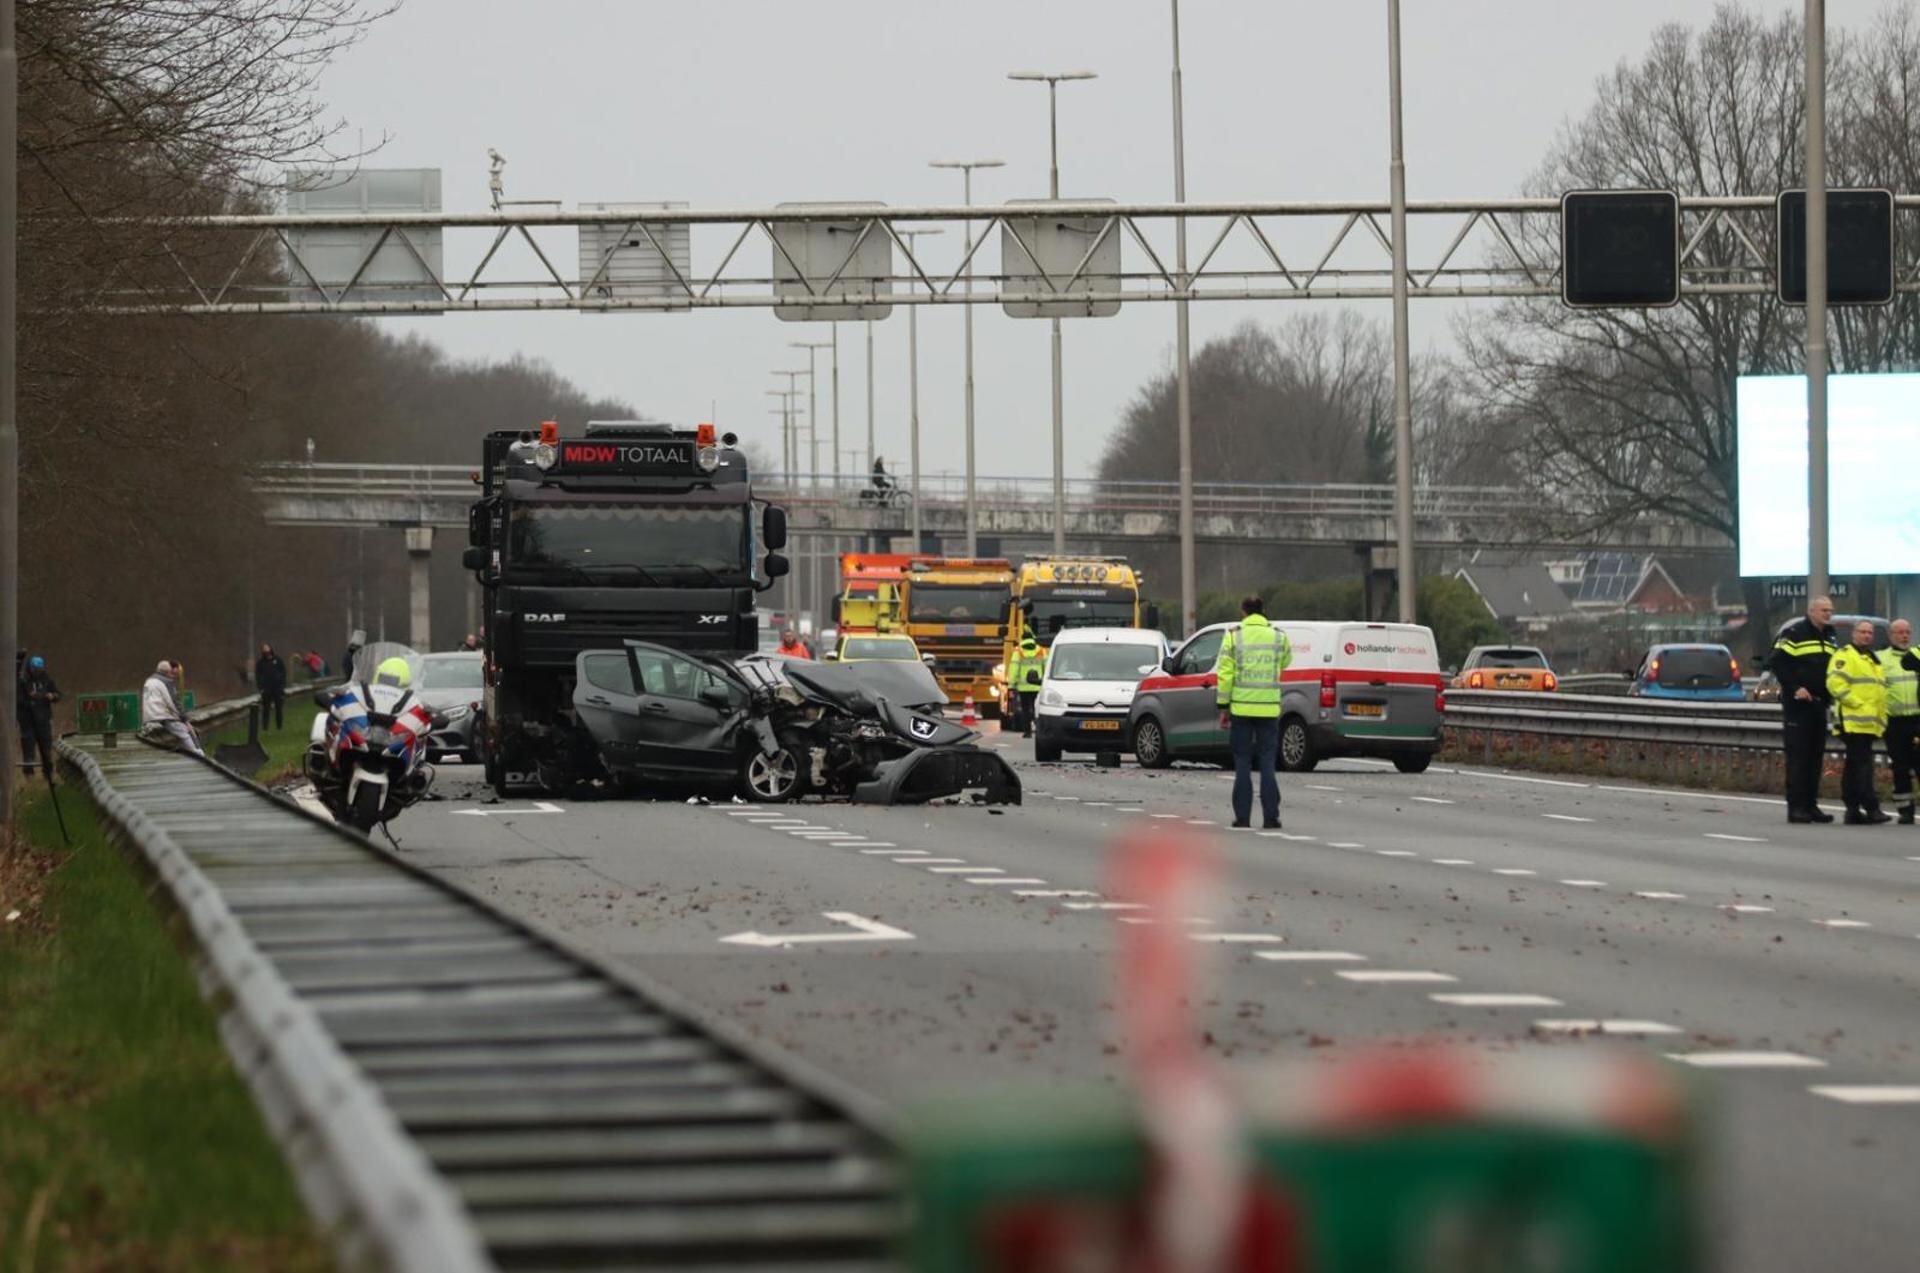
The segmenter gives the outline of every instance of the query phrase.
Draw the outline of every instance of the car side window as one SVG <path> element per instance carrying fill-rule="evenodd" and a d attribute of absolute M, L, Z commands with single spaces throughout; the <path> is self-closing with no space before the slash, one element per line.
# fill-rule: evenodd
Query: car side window
<path fill-rule="evenodd" d="M 1187 675 L 1206 672 L 1212 669 L 1217 659 L 1225 634 L 1225 629 L 1199 635 L 1182 650 L 1177 663 L 1177 674 Z"/>
<path fill-rule="evenodd" d="M 590 685 L 609 692 L 631 696 L 636 692 L 630 665 L 624 652 L 590 653 L 585 660 L 585 676 Z"/>
<path fill-rule="evenodd" d="M 635 651 L 634 656 L 645 694 L 684 699 L 696 699 L 704 688 L 711 686 L 728 686 L 724 680 L 692 660 L 662 651 Z"/>

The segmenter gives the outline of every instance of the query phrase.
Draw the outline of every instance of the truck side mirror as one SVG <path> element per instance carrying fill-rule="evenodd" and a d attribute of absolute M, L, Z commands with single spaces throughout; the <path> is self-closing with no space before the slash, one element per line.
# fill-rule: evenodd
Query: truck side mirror
<path fill-rule="evenodd" d="M 775 552 L 768 554 L 764 562 L 764 572 L 768 580 L 774 580 L 788 575 L 790 571 L 790 562 L 784 555 Z"/>
<path fill-rule="evenodd" d="M 490 555 L 487 548 L 476 546 L 466 548 L 463 552 L 462 561 L 463 568 L 472 571 L 482 571 L 488 568 Z"/>
<path fill-rule="evenodd" d="M 784 509 L 777 506 L 769 505 L 764 509 L 762 538 L 766 547 L 770 550 L 777 550 L 785 547 L 788 539 L 788 530 L 787 517 Z"/>

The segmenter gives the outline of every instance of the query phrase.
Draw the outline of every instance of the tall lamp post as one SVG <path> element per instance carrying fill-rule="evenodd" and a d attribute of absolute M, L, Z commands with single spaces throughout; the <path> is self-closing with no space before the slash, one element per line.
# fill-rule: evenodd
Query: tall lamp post
<path fill-rule="evenodd" d="M 1064 429 L 1061 322 L 1057 316 L 1051 320 L 1052 382 L 1053 503 L 1054 509 L 1053 551 L 1057 556 L 1065 553 Z M 1057 121 L 1057 86 L 1064 81 L 1079 81 L 1097 78 L 1096 72 L 1081 70 L 1065 72 L 1015 71 L 1008 74 L 1010 80 L 1045 83 L 1048 88 L 1050 155 L 1049 198 L 1055 201 L 1060 199 L 1059 180 Z"/>
<path fill-rule="evenodd" d="M 1393 276 L 1393 342 L 1398 620 L 1410 624 L 1417 621 L 1417 580 L 1414 557 L 1413 500 L 1413 446 L 1410 397 L 1405 169 L 1403 148 L 1399 0 L 1388 0 L 1390 107 L 1390 185 Z"/>
<path fill-rule="evenodd" d="M 796 411 L 786 418 L 783 436 L 786 444 L 786 483 L 791 490 L 797 490 L 801 455 Z M 787 377 L 787 389 L 768 392 L 798 394 L 794 383 L 799 376 L 811 374 L 807 369 L 775 369 L 772 374 Z"/>
<path fill-rule="evenodd" d="M 976 496 L 975 392 L 974 371 L 973 306 L 969 303 L 963 307 L 965 338 L 964 404 L 965 488 L 964 495 L 966 556 L 970 558 L 978 557 L 977 538 L 978 526 Z M 950 160 L 930 161 L 931 168 L 957 169 L 963 172 L 963 198 L 966 205 L 971 206 L 971 180 L 974 169 L 1004 167 L 1004 160 L 992 158 L 969 160 Z M 973 278 L 971 220 L 965 222 L 966 253 L 964 292 L 971 296 Z"/>
<path fill-rule="evenodd" d="M 832 342 L 787 342 L 791 347 L 805 349 L 809 355 L 808 375 L 810 388 L 809 397 L 809 463 L 812 485 L 818 487 L 820 474 L 817 405 L 817 376 L 815 372 L 815 355 L 818 350 L 831 347 Z"/>
<path fill-rule="evenodd" d="M 1806 310 L 1805 363 L 1808 399 L 1809 555 L 1808 600 L 1829 592 L 1828 429 L 1828 308 L 1827 213 L 1824 129 L 1825 29 L 1824 0 L 1805 0 L 1805 59 L 1804 75 L 1805 127 L 1806 242 L 1805 246 Z"/>
<path fill-rule="evenodd" d="M 1183 296 L 1176 305 L 1177 440 L 1178 458 L 1178 520 L 1182 632 L 1191 633 L 1197 629 L 1197 585 L 1194 529 L 1189 304 L 1185 296 L 1192 281 L 1187 277 L 1188 247 L 1185 216 L 1176 219 L 1176 270 Z M 1185 204 L 1183 93 L 1179 29 L 1179 0 L 1171 0 L 1172 64 L 1171 88 L 1175 203 Z"/>
<path fill-rule="evenodd" d="M 908 306 L 910 349 L 910 528 L 912 540 L 911 552 L 921 552 L 922 536 L 920 419 L 919 410 L 917 344 L 917 318 L 919 305 Z M 938 235 L 944 232 L 936 228 L 897 231 L 910 252 L 914 252 L 914 240 L 920 237 Z"/>
<path fill-rule="evenodd" d="M 867 435 L 866 462 L 870 468 L 876 458 L 875 421 L 874 329 L 873 320 L 865 320 L 866 349 L 866 413 Z"/>

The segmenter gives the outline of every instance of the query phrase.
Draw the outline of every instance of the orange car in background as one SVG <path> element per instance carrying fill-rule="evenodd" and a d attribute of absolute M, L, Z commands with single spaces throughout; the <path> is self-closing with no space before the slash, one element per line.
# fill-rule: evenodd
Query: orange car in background
<path fill-rule="evenodd" d="M 1526 691 L 1544 692 L 1556 690 L 1558 682 L 1543 651 L 1535 647 L 1513 646 L 1478 646 L 1469 651 L 1452 683 L 1455 689 Z"/>

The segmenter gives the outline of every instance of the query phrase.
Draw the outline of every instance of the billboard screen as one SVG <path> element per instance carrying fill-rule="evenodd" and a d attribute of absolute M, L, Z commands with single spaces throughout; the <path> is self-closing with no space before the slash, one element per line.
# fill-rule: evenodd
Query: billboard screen
<path fill-rule="evenodd" d="M 1920 374 L 1831 375 L 1828 381 L 1829 461 L 1829 571 L 1835 575 L 1920 574 L 1920 492 L 1911 476 L 1920 462 Z M 1739 569 L 1743 577 L 1804 577 L 1808 568 L 1807 389 L 1804 375 L 1740 376 L 1736 388 Z"/>

